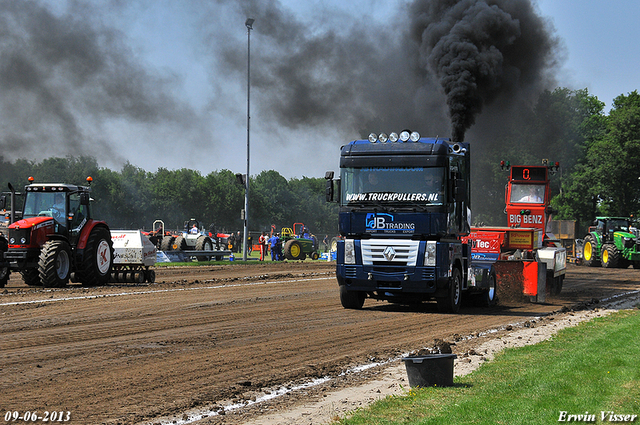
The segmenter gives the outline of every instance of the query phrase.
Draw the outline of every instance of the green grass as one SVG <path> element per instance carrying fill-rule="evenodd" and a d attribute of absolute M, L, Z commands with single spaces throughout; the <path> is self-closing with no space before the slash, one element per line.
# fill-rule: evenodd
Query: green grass
<path fill-rule="evenodd" d="M 575 415 L 588 413 L 596 415 L 596 423 L 610 423 L 601 419 L 601 411 L 613 411 L 617 414 L 640 414 L 640 312 L 635 309 L 595 319 L 561 331 L 551 339 L 536 345 L 506 350 L 471 374 L 454 379 L 454 387 L 408 389 L 404 396 L 390 396 L 335 422 L 343 425 L 408 424 L 557 424 L 562 410 Z M 640 423 L 637 417 L 634 423 Z"/>

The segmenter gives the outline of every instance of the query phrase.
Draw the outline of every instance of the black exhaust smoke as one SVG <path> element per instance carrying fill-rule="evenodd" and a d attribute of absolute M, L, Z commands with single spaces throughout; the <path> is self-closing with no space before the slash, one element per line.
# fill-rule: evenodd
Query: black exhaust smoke
<path fill-rule="evenodd" d="M 419 46 L 421 63 L 427 71 L 436 77 L 446 96 L 453 140 L 459 142 L 464 140 L 465 132 L 475 123 L 475 119 L 485 105 L 501 97 L 506 108 L 518 98 L 535 96 L 543 89 L 549 86 L 549 75 L 552 69 L 557 42 L 547 30 L 548 25 L 535 11 L 530 0 L 416 0 L 412 6 L 413 23 L 412 35 Z"/>

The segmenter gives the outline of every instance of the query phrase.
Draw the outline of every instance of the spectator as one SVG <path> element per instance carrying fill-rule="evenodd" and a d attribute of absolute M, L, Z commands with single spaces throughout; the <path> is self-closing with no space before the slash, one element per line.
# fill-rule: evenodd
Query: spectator
<path fill-rule="evenodd" d="M 260 261 L 264 261 L 264 256 L 265 252 L 267 249 L 267 242 L 266 233 L 263 231 L 259 238 L 260 257 Z"/>
<path fill-rule="evenodd" d="M 278 240 L 277 233 L 274 233 L 268 240 L 271 252 L 271 257 L 272 261 L 276 261 L 278 260 L 277 255 L 277 244 Z"/>

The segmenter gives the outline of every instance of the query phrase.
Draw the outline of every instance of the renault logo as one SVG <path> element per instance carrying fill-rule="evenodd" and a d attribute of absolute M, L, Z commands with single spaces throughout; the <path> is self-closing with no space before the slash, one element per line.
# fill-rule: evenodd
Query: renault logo
<path fill-rule="evenodd" d="M 386 261 L 391 261 L 395 258 L 396 254 L 396 252 L 393 247 L 389 246 L 387 247 L 386 247 L 383 253 L 384 257 L 388 260 Z"/>

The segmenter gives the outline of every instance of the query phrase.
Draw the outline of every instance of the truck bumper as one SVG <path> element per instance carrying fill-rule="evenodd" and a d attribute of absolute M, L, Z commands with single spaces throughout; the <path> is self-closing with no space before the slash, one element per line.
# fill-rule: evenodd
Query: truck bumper
<path fill-rule="evenodd" d="M 414 267 L 401 270 L 396 267 L 385 270 L 381 268 L 366 267 L 361 265 L 348 265 L 338 264 L 336 274 L 339 285 L 344 285 L 351 291 L 367 292 L 373 298 L 391 300 L 405 298 L 418 295 L 418 300 L 423 300 L 447 294 L 448 275 L 438 275 L 436 267 Z"/>

